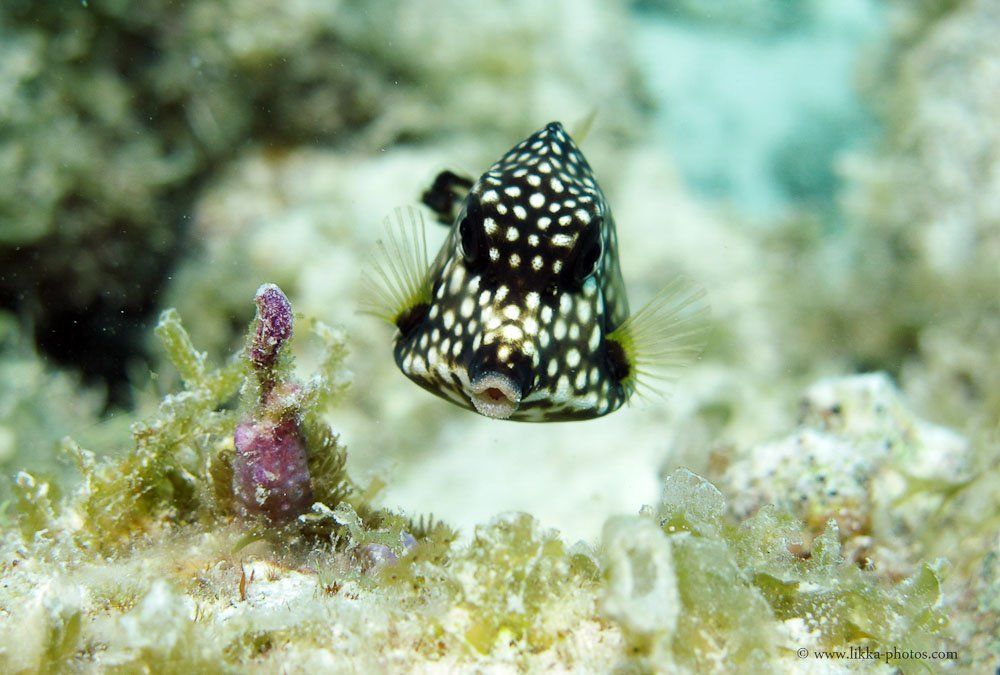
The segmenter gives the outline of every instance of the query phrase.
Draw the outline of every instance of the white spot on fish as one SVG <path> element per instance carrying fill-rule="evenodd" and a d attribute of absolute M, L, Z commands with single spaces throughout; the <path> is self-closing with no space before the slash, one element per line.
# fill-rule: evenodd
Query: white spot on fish
<path fill-rule="evenodd" d="M 517 342 L 523 339 L 523 332 L 519 326 L 512 324 L 506 324 L 501 330 L 501 334 L 504 339 L 511 342 Z"/>
<path fill-rule="evenodd" d="M 593 351 L 597 349 L 600 344 L 601 333 L 599 325 L 595 324 L 588 342 L 588 348 Z"/>
<path fill-rule="evenodd" d="M 560 297 L 559 309 L 561 314 L 568 314 L 571 310 L 573 306 L 573 302 L 571 297 L 569 293 L 563 293 Z"/>
<path fill-rule="evenodd" d="M 453 273 L 449 282 L 449 293 L 453 295 L 458 294 L 465 276 L 464 269 L 458 266 L 454 273 Z"/>
<path fill-rule="evenodd" d="M 571 368 L 575 368 L 579 365 L 581 358 L 580 352 L 576 348 L 572 348 L 567 352 L 566 357 L 566 361 L 567 365 Z"/>

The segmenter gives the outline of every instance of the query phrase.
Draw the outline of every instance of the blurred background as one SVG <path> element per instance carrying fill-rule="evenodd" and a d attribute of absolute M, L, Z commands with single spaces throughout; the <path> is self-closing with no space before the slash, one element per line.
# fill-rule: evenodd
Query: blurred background
<path fill-rule="evenodd" d="M 1000 6 L 993 0 L 510 0 L 495 3 L 295 0 L 5 2 L 0 7 L 0 467 L 6 477 L 23 468 L 64 481 L 72 474 L 55 449 L 66 434 L 100 454 L 121 453 L 129 444 L 128 428 L 178 383 L 150 331 L 162 309 L 177 306 L 197 346 L 219 360 L 241 346 L 258 284 L 275 281 L 289 294 L 296 311 L 347 328 L 355 386 L 328 420 L 346 439 L 353 473 L 385 479 L 384 503 L 436 514 L 463 528 L 510 508 L 530 511 L 571 538 L 593 538 L 606 517 L 656 500 L 660 475 L 682 465 L 706 475 L 732 496 L 739 488 L 728 469 L 746 450 L 796 428 L 804 389 L 821 377 L 884 370 L 917 416 L 970 438 L 978 463 L 995 463 L 995 431 L 1000 408 Z M 573 127 L 596 109 L 594 128 L 582 144 L 617 217 L 623 273 L 635 308 L 680 272 L 705 284 L 713 307 L 712 336 L 704 359 L 684 373 L 666 403 L 638 404 L 595 422 L 553 425 L 496 423 L 447 404 L 406 381 L 392 363 L 390 329 L 356 312 L 360 272 L 391 208 L 414 203 L 440 169 L 460 169 L 476 176 L 518 140 L 553 119 Z M 296 346 L 302 370 L 309 371 L 312 346 Z M 431 231 L 434 248 L 446 231 Z"/>

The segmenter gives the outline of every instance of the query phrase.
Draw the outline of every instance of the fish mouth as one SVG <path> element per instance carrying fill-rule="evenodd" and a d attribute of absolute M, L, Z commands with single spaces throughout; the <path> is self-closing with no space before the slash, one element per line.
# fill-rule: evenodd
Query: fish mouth
<path fill-rule="evenodd" d="M 512 378 L 498 372 L 490 372 L 476 378 L 467 386 L 467 394 L 479 414 L 496 419 L 509 419 L 517 410 L 521 400 L 521 391 Z"/>

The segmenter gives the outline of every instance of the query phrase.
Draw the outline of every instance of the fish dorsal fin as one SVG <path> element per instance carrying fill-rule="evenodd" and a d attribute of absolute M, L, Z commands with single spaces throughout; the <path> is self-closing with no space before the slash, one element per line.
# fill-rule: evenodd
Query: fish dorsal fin
<path fill-rule="evenodd" d="M 596 105 L 586 116 L 574 123 L 571 135 L 578 145 L 582 144 L 591 131 L 595 122 L 598 112 L 598 108 Z"/>
<path fill-rule="evenodd" d="M 663 396 L 664 392 L 654 384 L 658 381 L 668 384 L 676 379 L 677 371 L 697 359 L 705 345 L 710 311 L 705 290 L 687 278 L 679 277 L 658 292 L 650 302 L 630 316 L 607 337 L 612 360 L 617 361 L 616 368 L 620 373 L 621 381 L 628 394 L 637 393 L 641 396 L 650 393 Z"/>
<path fill-rule="evenodd" d="M 441 224 L 450 227 L 458 216 L 461 206 L 475 182 L 466 172 L 444 169 L 436 173 L 434 180 L 421 196 L 421 202 L 433 212 L 437 221 Z"/>
<path fill-rule="evenodd" d="M 359 311 L 381 318 L 405 332 L 415 313 L 425 310 L 430 305 L 432 285 L 423 214 L 414 207 L 400 207 L 384 219 L 385 233 L 377 242 L 368 264 L 362 274 L 362 294 Z"/>

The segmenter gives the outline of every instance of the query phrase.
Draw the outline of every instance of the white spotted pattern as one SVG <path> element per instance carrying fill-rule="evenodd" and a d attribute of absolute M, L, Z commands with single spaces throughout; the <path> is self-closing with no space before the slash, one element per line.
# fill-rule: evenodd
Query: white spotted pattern
<path fill-rule="evenodd" d="M 525 420 L 584 419 L 610 412 L 625 403 L 625 393 L 609 374 L 604 347 L 605 332 L 624 321 L 628 311 L 617 265 L 617 243 L 610 211 L 583 155 L 559 124 L 553 123 L 538 131 L 502 157 L 473 185 L 463 212 L 479 237 L 466 246 L 456 222 L 431 275 L 435 283 L 433 299 L 423 320 L 409 334 L 396 338 L 396 361 L 407 376 L 450 401 L 473 408 L 466 389 L 484 367 L 528 375 L 521 385 L 527 389 L 513 418 Z M 581 236 L 587 228 L 600 227 L 601 255 L 595 272 L 582 283 L 570 277 Z"/>

